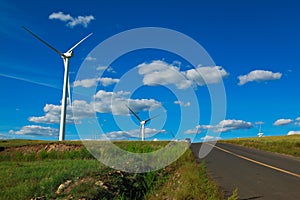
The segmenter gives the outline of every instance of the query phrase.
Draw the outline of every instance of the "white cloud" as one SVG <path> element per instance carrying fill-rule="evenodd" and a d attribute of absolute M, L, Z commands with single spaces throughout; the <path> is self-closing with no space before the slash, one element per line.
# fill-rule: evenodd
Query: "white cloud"
<path fill-rule="evenodd" d="M 10 134 L 25 135 L 43 136 L 58 136 L 59 130 L 54 128 L 48 127 L 46 127 L 34 125 L 27 125 L 29 126 L 24 126 L 18 131 L 10 130 L 9 132 Z"/>
<path fill-rule="evenodd" d="M 134 110 L 137 112 L 149 110 L 152 110 L 156 108 L 161 107 L 161 103 L 153 99 L 131 99 L 128 97 L 131 93 L 123 91 L 115 92 L 108 92 L 103 90 L 99 90 L 94 97 L 95 99 L 95 108 L 97 112 L 104 113 L 112 113 L 116 115 L 128 115 L 129 111 L 126 105 L 128 105 Z"/>
<path fill-rule="evenodd" d="M 220 121 L 217 125 L 199 125 L 199 128 L 203 130 L 207 130 L 210 129 L 214 131 L 215 132 L 226 132 L 234 130 L 247 129 L 249 129 L 253 127 L 252 123 L 241 120 L 230 119 L 228 120 L 224 120 Z"/>
<path fill-rule="evenodd" d="M 79 86 L 87 88 L 96 86 L 99 83 L 103 86 L 105 87 L 119 82 L 119 79 L 115 79 L 106 77 L 102 77 L 100 78 L 95 78 L 79 80 L 76 80 L 73 84 L 74 87 L 79 87 Z"/>
<path fill-rule="evenodd" d="M 144 75 L 143 82 L 146 85 L 152 86 L 159 85 L 167 85 L 171 84 L 175 85 L 179 89 L 185 89 L 194 85 L 202 86 L 208 84 L 212 84 L 221 82 L 223 78 L 229 75 L 223 68 L 219 66 L 205 67 L 197 67 L 196 69 L 192 69 L 185 71 L 180 71 L 180 68 L 174 64 L 169 64 L 161 60 L 157 60 L 150 63 L 143 63 L 138 66 L 139 70 L 139 74 Z"/>
<path fill-rule="evenodd" d="M 71 108 L 70 106 L 67 106 L 67 111 L 66 122 L 70 124 L 75 123 L 74 120 L 78 123 L 80 123 L 81 118 L 92 117 L 95 112 L 93 106 L 81 100 L 76 100 L 72 102 L 72 109 Z M 43 110 L 44 110 L 45 114 L 44 116 L 35 117 L 35 116 L 29 118 L 29 121 L 37 123 L 54 124 L 58 124 L 60 121 L 61 105 L 46 104 Z M 74 113 L 72 115 L 71 109 Z M 75 119 L 74 115 L 75 116 L 77 117 Z"/>
<path fill-rule="evenodd" d="M 135 130 L 125 131 L 114 131 L 103 134 L 102 135 L 101 139 L 104 140 L 127 140 L 133 138 L 139 138 L 141 137 L 140 133 L 140 129 L 133 129 Z M 145 128 L 145 137 L 147 138 L 162 132 L 165 132 L 165 130 L 158 130 L 149 128 Z"/>
<path fill-rule="evenodd" d="M 72 103 L 72 108 L 69 106 L 67 106 L 67 111 L 66 122 L 70 124 L 76 123 L 79 124 L 83 118 L 93 117 L 96 112 L 101 113 L 111 113 L 115 115 L 128 115 L 129 113 L 128 108 L 125 106 L 128 105 L 137 112 L 143 111 L 152 110 L 156 108 L 161 107 L 161 103 L 153 99 L 130 99 L 129 97 L 130 93 L 125 91 L 113 92 L 108 92 L 103 90 L 99 90 L 94 96 L 94 101 L 88 103 L 82 100 L 74 100 Z M 36 116 L 29 117 L 29 121 L 37 123 L 58 124 L 60 121 L 61 105 L 46 104 L 43 110 L 45 114 L 41 116 L 36 117 Z"/>
<path fill-rule="evenodd" d="M 272 124 L 276 126 L 281 126 L 290 124 L 294 121 L 291 119 L 279 119 L 277 120 Z"/>
<path fill-rule="evenodd" d="M 98 71 L 103 71 L 108 68 L 107 67 L 107 66 L 99 66 L 95 69 Z"/>
<path fill-rule="evenodd" d="M 100 139 L 103 140 L 127 140 L 133 137 L 130 137 L 132 136 L 127 133 L 129 132 L 124 131 L 112 131 L 114 132 L 110 132 L 103 134 L 102 134 Z"/>
<path fill-rule="evenodd" d="M 181 101 L 174 101 L 174 104 L 177 104 L 181 106 L 182 107 L 187 107 L 191 106 L 191 103 L 189 102 L 185 103 Z"/>
<path fill-rule="evenodd" d="M 299 135 L 300 133 L 300 131 L 290 131 L 286 134 L 289 135 Z"/>
<path fill-rule="evenodd" d="M 60 11 L 61 12 L 53 12 L 53 13 L 49 15 L 49 19 L 56 19 L 67 23 L 67 26 L 72 28 L 78 25 L 81 25 L 86 28 L 89 24 L 91 21 L 95 19 L 94 16 L 91 15 L 87 16 L 81 16 L 73 17 L 69 14 L 64 14 L 64 13 Z"/>
<path fill-rule="evenodd" d="M 95 69 L 98 71 L 102 71 L 106 70 L 108 72 L 112 73 L 116 73 L 116 71 L 110 66 L 106 67 L 108 66 L 99 66 Z"/>
<path fill-rule="evenodd" d="M 74 18 L 69 14 L 65 14 L 62 12 L 53 12 L 53 13 L 49 15 L 49 19 L 57 19 L 63 21 L 72 21 Z"/>
<path fill-rule="evenodd" d="M 199 125 L 198 124 L 195 128 L 186 130 L 184 133 L 187 134 L 200 134 L 201 132 L 200 128 L 202 127 Z"/>
<path fill-rule="evenodd" d="M 222 139 L 220 138 L 222 137 L 218 137 L 206 135 L 207 136 L 202 137 L 201 139 L 206 142 L 209 141 L 214 141 Z"/>
<path fill-rule="evenodd" d="M 253 126 L 251 122 L 247 122 L 242 120 L 223 120 L 218 124 L 217 131 L 218 132 L 225 132 L 233 130 L 242 129 L 249 129 L 253 127 Z"/>
<path fill-rule="evenodd" d="M 163 61 L 158 60 L 150 63 L 145 63 L 138 65 L 139 70 L 139 74 L 144 75 L 143 82 L 146 85 L 152 86 L 159 85 L 166 85 L 173 84 L 179 89 L 185 89 L 191 86 L 192 85 L 192 81 L 188 80 L 180 71 L 179 67 L 174 66 L 167 63 Z"/>
<path fill-rule="evenodd" d="M 223 78 L 229 76 L 229 75 L 222 67 L 218 66 L 214 66 L 210 67 L 197 67 L 196 69 L 192 69 L 188 70 L 185 72 L 186 76 L 188 79 L 193 81 L 200 86 L 211 84 L 213 84 L 221 82 Z"/>
<path fill-rule="evenodd" d="M 270 72 L 272 71 L 259 70 L 255 70 L 253 71 L 252 71 L 246 75 L 244 75 L 238 76 L 239 81 L 238 85 L 243 85 L 249 82 L 255 81 L 257 82 L 261 82 L 271 80 L 276 80 L 281 78 L 282 74 L 278 72 L 276 73 Z"/>

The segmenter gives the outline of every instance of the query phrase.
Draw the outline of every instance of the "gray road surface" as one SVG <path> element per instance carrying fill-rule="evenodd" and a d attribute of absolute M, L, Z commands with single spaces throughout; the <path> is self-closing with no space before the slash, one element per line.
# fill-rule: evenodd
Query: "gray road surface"
<path fill-rule="evenodd" d="M 198 161 L 205 160 L 208 171 L 210 175 L 220 186 L 226 195 L 230 195 L 235 188 L 238 188 L 240 199 L 277 200 L 300 200 L 300 159 L 292 157 L 248 148 L 230 144 L 217 143 L 211 152 L 204 158 L 200 160 L 198 157 L 198 153 L 201 145 L 209 145 L 207 144 L 196 143 L 191 145 L 191 148 Z"/>

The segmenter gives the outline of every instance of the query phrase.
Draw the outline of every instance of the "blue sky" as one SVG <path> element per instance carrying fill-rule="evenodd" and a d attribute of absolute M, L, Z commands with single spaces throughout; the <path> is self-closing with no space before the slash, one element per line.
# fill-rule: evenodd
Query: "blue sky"
<path fill-rule="evenodd" d="M 104 134 L 111 139 L 136 139 L 140 127 L 126 109 L 126 101 L 143 119 L 159 114 L 147 127 L 146 132 L 149 140 L 156 139 L 172 139 L 172 134 L 177 134 L 177 138 L 191 137 L 196 141 L 215 138 L 257 137 L 259 122 L 263 122 L 262 128 L 265 136 L 295 134 L 300 134 L 300 97 L 299 88 L 300 62 L 299 58 L 300 36 L 300 4 L 296 1 L 287 0 L 283 1 L 152 1 L 78 1 L 53 0 L 48 2 L 11 0 L 2 0 L 0 4 L 0 78 L 1 96 L 0 137 L 57 140 L 57 136 L 63 74 L 63 64 L 61 58 L 26 32 L 21 26 L 25 26 L 61 51 L 66 51 L 82 38 L 92 32 L 92 36 L 75 49 L 75 55 L 70 62 L 70 80 L 72 84 L 71 91 L 88 89 L 95 86 L 95 105 L 90 101 L 73 98 L 74 107 L 79 109 L 74 116 L 69 115 L 65 139 L 79 139 L 78 130 L 74 124 L 75 117 L 81 133 L 87 137 L 104 139 Z M 101 42 L 121 32 L 142 27 L 160 27 L 174 30 L 184 34 L 198 42 L 207 52 L 214 61 L 215 66 L 207 66 L 203 63 L 194 66 L 187 60 L 173 53 L 155 49 L 142 49 L 121 56 L 108 66 L 103 66 L 98 57 L 94 57 L 91 53 Z M 218 122 L 211 123 L 211 100 L 207 88 L 219 83 L 224 86 L 226 94 L 226 117 Z M 141 82 L 141 86 L 135 91 L 126 91 L 126 87 L 122 86 L 122 79 L 132 69 Z M 78 71 L 82 65 L 93 67 L 103 72 L 101 77 L 90 76 L 85 79 L 78 79 Z M 182 113 L 189 113 L 183 118 L 192 118 L 195 114 L 195 108 L 199 108 L 200 119 L 195 123 L 185 124 L 183 129 L 178 131 Z M 174 95 L 174 91 L 185 95 L 191 89 L 198 99 L 198 105 L 188 99 L 179 99 Z M 108 107 L 112 96 L 118 97 L 119 101 L 115 103 L 117 111 Z M 92 122 L 100 125 L 102 132 L 98 133 L 97 127 L 80 127 L 82 123 L 86 125 Z M 212 83 L 202 84 L 196 72 L 200 72 Z M 176 73 L 184 76 L 184 81 L 176 80 Z M 222 76 L 221 80 L 214 77 L 215 72 Z M 151 69 L 156 69 L 159 73 L 155 74 Z"/>

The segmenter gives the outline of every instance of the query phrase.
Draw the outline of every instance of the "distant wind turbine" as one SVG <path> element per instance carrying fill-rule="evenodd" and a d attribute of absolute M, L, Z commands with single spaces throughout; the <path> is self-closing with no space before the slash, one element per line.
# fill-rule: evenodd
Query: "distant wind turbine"
<path fill-rule="evenodd" d="M 73 55 L 73 50 L 81 43 L 93 34 L 91 33 L 85 37 L 72 47 L 67 52 L 63 53 L 59 51 L 55 48 L 28 29 L 27 28 L 23 26 L 23 28 L 33 36 L 51 49 L 55 52 L 60 55 L 63 60 L 64 66 L 64 72 L 63 91 L 62 98 L 61 113 L 60 124 L 59 137 L 59 141 L 63 141 L 65 138 L 65 131 L 66 117 L 67 97 L 67 93 L 66 93 L 68 90 L 68 94 L 70 105 L 71 105 L 70 87 L 69 78 L 69 60 Z"/>
<path fill-rule="evenodd" d="M 127 106 L 127 107 L 129 110 L 136 118 L 139 122 L 140 124 L 140 132 L 142 139 L 142 141 L 144 141 L 145 135 L 145 127 L 146 123 L 153 119 L 157 117 L 158 115 L 155 116 L 151 118 L 145 119 L 147 120 L 142 120 L 131 108 Z"/>
<path fill-rule="evenodd" d="M 264 132 L 263 134 L 262 130 L 262 126 L 261 128 L 262 124 L 260 124 L 259 132 L 258 135 L 257 133 L 258 137 L 263 137 Z"/>
<path fill-rule="evenodd" d="M 255 123 L 261 125 L 259 127 L 259 131 L 257 135 L 259 136 L 257 137 L 263 137 L 264 133 L 262 131 L 262 124 L 264 124 L 264 122 L 257 122 Z"/>

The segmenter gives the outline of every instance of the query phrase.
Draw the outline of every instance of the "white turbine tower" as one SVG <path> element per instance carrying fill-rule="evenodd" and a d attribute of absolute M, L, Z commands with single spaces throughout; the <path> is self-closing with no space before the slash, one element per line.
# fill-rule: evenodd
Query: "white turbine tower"
<path fill-rule="evenodd" d="M 146 123 L 153 119 L 157 117 L 158 115 L 155 116 L 151 118 L 145 119 L 147 120 L 142 120 L 132 109 L 127 106 L 127 107 L 129 110 L 136 118 L 139 122 L 140 124 L 140 131 L 142 139 L 142 141 L 144 141 L 145 135 L 145 127 Z"/>
<path fill-rule="evenodd" d="M 73 50 L 81 43 L 93 34 L 91 33 L 85 37 L 72 47 L 67 52 L 63 53 L 59 51 L 55 48 L 32 32 L 30 30 L 23 26 L 24 29 L 37 39 L 53 50 L 55 52 L 60 55 L 63 60 L 64 66 L 64 74 L 63 89 L 62 100 L 61 111 L 60 124 L 59 137 L 59 141 L 63 141 L 65 138 L 65 130 L 66 118 L 67 98 L 67 92 L 68 90 L 68 94 L 70 105 L 71 103 L 70 88 L 69 77 L 69 60 L 73 55 Z"/>
<path fill-rule="evenodd" d="M 264 133 L 262 131 L 262 124 L 264 124 L 264 122 L 257 122 L 255 123 L 261 125 L 259 127 L 259 131 L 257 135 L 259 136 L 257 137 L 263 137 Z"/>

